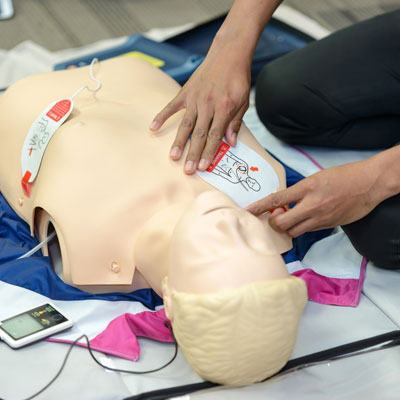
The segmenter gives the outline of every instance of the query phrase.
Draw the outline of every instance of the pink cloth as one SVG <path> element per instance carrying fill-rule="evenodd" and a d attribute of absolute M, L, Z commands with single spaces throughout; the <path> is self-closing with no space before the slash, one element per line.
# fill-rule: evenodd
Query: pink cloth
<path fill-rule="evenodd" d="M 305 269 L 294 272 L 292 275 L 302 278 L 306 283 L 308 290 L 308 297 L 309 299 L 318 303 L 325 304 L 356 307 L 358 305 L 365 277 L 365 273 L 367 261 L 364 257 L 361 264 L 360 275 L 358 279 L 333 278 L 324 276 L 317 273 L 311 269 Z"/>
<path fill-rule="evenodd" d="M 137 314 L 124 314 L 116 318 L 109 323 L 106 329 L 89 342 L 92 349 L 97 351 L 134 361 L 138 360 L 140 356 L 140 346 L 136 336 L 144 337 L 162 342 L 173 342 L 173 338 L 165 323 L 169 322 L 165 315 L 164 308 L 156 312 L 145 311 Z M 56 339 L 45 339 L 49 341 L 67 343 L 71 343 L 73 341 Z M 86 347 L 86 343 L 78 343 L 79 346 Z"/>
<path fill-rule="evenodd" d="M 90 345 L 97 348 L 101 348 L 103 352 L 136 361 L 140 355 L 140 346 L 136 336 L 144 337 L 162 342 L 174 342 L 169 329 L 164 325 L 167 320 L 164 309 L 155 312 L 151 312 L 147 311 L 136 314 L 124 314 L 111 321 L 105 330 L 90 341 Z"/>

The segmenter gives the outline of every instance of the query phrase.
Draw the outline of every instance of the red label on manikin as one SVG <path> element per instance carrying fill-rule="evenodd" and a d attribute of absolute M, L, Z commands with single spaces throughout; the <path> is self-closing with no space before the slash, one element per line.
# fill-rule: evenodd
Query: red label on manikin
<path fill-rule="evenodd" d="M 32 189 L 32 183 L 30 183 L 28 182 L 31 176 L 31 172 L 30 171 L 26 171 L 25 174 L 22 179 L 21 183 L 23 191 L 26 197 L 30 198 Z"/>
<path fill-rule="evenodd" d="M 229 150 L 230 146 L 228 143 L 224 142 L 222 142 L 217 152 L 215 157 L 214 157 L 213 161 L 207 169 L 206 171 L 208 172 L 212 172 L 217 165 L 224 156 L 228 150 Z"/>
<path fill-rule="evenodd" d="M 68 113 L 71 107 L 71 102 L 69 99 L 65 99 L 58 102 L 48 111 L 46 115 L 50 118 L 56 122 L 57 122 Z"/>

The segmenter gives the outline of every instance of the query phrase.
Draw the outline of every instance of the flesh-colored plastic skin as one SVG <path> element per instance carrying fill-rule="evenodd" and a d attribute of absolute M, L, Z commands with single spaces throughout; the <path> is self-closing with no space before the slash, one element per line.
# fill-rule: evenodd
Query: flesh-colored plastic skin
<path fill-rule="evenodd" d="M 183 174 L 184 157 L 178 162 L 171 161 L 168 152 L 182 117 L 183 111 L 170 118 L 159 133 L 150 133 L 148 128 L 153 116 L 179 91 L 179 85 L 165 74 L 145 61 L 122 57 L 102 62 L 94 66 L 94 75 L 102 82 L 102 89 L 95 93 L 85 90 L 74 99 L 75 107 L 70 116 L 54 135 L 45 152 L 30 198 L 24 196 L 21 184 L 22 173 L 20 163 L 22 145 L 32 123 L 49 104 L 58 99 L 71 97 L 84 83 L 94 88 L 95 83 L 90 80 L 88 67 L 65 71 L 45 73 L 26 78 L 16 83 L 0 97 L 0 190 L 15 211 L 30 224 L 33 233 L 35 219 L 40 240 L 47 236 L 49 221 L 55 226 L 61 250 L 64 282 L 91 292 L 130 291 L 152 285 L 160 294 L 160 283 L 167 270 L 155 266 L 162 265 L 172 230 L 183 212 L 201 192 L 215 189 L 195 174 L 190 176 Z M 279 178 L 281 189 L 286 186 L 284 168 L 264 151 L 244 124 L 239 133 L 240 140 L 267 160 L 274 168 Z M 278 254 L 287 251 L 292 245 L 287 235 L 275 233 L 265 222 L 265 231 L 275 245 Z M 232 244 L 226 241 L 227 253 Z M 142 238 L 138 247 L 137 241 L 139 233 Z M 137 254 L 144 254 L 138 261 Z"/>

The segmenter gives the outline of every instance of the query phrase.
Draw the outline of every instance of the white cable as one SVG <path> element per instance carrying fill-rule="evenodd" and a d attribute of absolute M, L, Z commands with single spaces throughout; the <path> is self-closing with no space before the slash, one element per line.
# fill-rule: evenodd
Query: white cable
<path fill-rule="evenodd" d="M 98 58 L 93 58 L 92 63 L 91 61 L 89 73 L 91 79 L 97 83 L 97 87 L 93 89 L 90 89 L 88 86 L 87 89 L 91 92 L 96 92 L 101 89 L 102 85 L 100 81 L 94 76 L 93 69 L 94 64 L 98 62 Z"/>
<path fill-rule="evenodd" d="M 26 258 L 32 255 L 42 248 L 43 246 L 56 236 L 56 231 L 54 231 L 44 240 L 32 249 L 27 252 L 21 256 L 16 259 L 19 259 Z"/>
<path fill-rule="evenodd" d="M 91 61 L 89 73 L 91 79 L 97 83 L 97 87 L 93 89 L 91 89 L 86 85 L 83 86 L 74 93 L 70 98 L 70 100 L 74 100 L 72 99 L 79 94 L 79 93 L 85 89 L 86 89 L 91 92 L 96 92 L 101 89 L 102 85 L 100 81 L 94 76 L 93 69 L 94 64 L 98 62 L 98 60 L 97 58 L 93 58 L 92 63 Z"/>
<path fill-rule="evenodd" d="M 76 96 L 82 91 L 87 88 L 86 84 L 85 86 L 83 86 L 73 94 L 70 98 L 71 102 L 75 96 Z"/>

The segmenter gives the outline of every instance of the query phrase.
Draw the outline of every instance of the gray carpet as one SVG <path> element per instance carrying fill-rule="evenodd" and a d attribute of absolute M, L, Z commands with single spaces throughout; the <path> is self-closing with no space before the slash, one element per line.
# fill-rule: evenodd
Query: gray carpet
<path fill-rule="evenodd" d="M 50 50 L 55 50 L 85 45 L 101 39 L 123 36 L 147 31 L 153 28 L 163 28 L 186 24 L 204 22 L 227 12 L 234 0 L 14 0 L 15 15 L 12 19 L 5 21 L 0 21 L 0 49 L 10 49 L 28 38 Z M 289 5 L 310 16 L 328 29 L 333 31 L 356 22 L 393 9 L 400 8 L 400 0 L 286 0 L 285 4 Z"/>
<path fill-rule="evenodd" d="M 88 0 L 14 0 L 15 15 L 12 19 L 5 21 L 0 21 L 0 49 L 10 49 L 24 40 L 30 39 L 50 50 L 55 50 L 85 45 L 98 40 L 144 32 L 154 28 L 163 28 L 186 24 L 191 22 L 198 23 L 206 21 L 227 12 L 234 0 Z"/>

